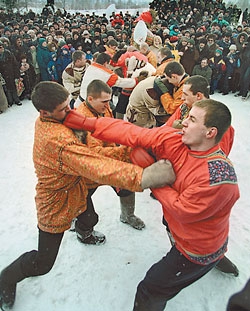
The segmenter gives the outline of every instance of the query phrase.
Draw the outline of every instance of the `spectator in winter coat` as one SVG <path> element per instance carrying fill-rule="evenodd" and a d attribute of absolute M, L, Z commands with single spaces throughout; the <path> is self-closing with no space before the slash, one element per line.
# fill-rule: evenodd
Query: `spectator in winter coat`
<path fill-rule="evenodd" d="M 207 40 L 204 38 L 200 38 L 202 39 L 199 39 L 198 43 L 196 47 L 197 47 L 197 50 L 198 54 L 196 60 L 195 58 L 196 64 L 200 64 L 200 63 L 203 58 L 208 58 L 209 60 L 209 47 L 207 45 Z"/>
<path fill-rule="evenodd" d="M 37 49 L 35 43 L 31 43 L 30 46 L 30 51 L 32 59 L 31 63 L 35 71 L 35 82 L 34 86 L 35 85 L 39 82 L 40 82 L 41 79 L 40 75 L 40 71 L 39 66 L 37 60 Z"/>
<path fill-rule="evenodd" d="M 212 74 L 212 69 L 209 67 L 208 60 L 207 58 L 204 58 L 200 61 L 202 62 L 198 65 L 195 65 L 192 72 L 192 76 L 195 75 L 199 75 L 205 77 L 208 82 L 210 86 Z"/>
<path fill-rule="evenodd" d="M 62 83 L 62 74 L 65 68 L 71 63 L 72 59 L 71 53 L 68 46 L 67 45 L 63 45 L 61 49 L 61 51 L 57 58 L 56 63 L 58 78 L 60 83 Z"/>
<path fill-rule="evenodd" d="M 229 48 L 229 52 L 224 59 L 225 60 L 226 70 L 224 78 L 224 81 L 222 89 L 223 92 L 222 95 L 226 95 L 231 91 L 234 86 L 235 85 L 232 84 L 236 82 L 234 78 L 235 76 L 234 74 L 236 69 L 240 66 L 239 59 L 239 52 L 236 51 L 237 49 L 236 45 L 232 44 Z"/>
<path fill-rule="evenodd" d="M 33 65 L 27 62 L 27 59 L 25 55 L 22 58 L 21 56 L 20 72 L 20 76 L 24 85 L 24 90 L 20 97 L 21 100 L 25 98 L 29 99 L 30 101 L 32 91 L 35 85 L 36 79 L 35 81 L 36 76 L 35 71 Z"/>
<path fill-rule="evenodd" d="M 28 61 L 30 62 L 31 60 L 31 55 L 29 49 L 29 47 L 23 43 L 23 39 L 22 36 L 18 35 L 13 38 L 13 43 L 11 47 L 11 51 L 14 55 L 18 63 L 22 62 L 21 61 L 21 57 L 25 55 Z"/>
<path fill-rule="evenodd" d="M 171 36 L 169 40 L 169 43 L 165 45 L 171 50 L 172 54 L 174 55 L 175 61 L 179 62 L 180 61 L 180 57 L 178 49 L 178 44 L 179 40 L 177 36 Z"/>
<path fill-rule="evenodd" d="M 8 103 L 6 95 L 4 89 L 5 84 L 5 80 L 2 77 L 1 72 L 0 74 L 0 114 L 1 114 L 6 111 L 8 107 Z"/>
<path fill-rule="evenodd" d="M 242 58 L 240 70 L 240 90 L 238 96 L 242 96 L 242 100 L 246 100 L 248 98 L 248 94 L 250 81 L 250 36 L 249 36 L 246 43 L 244 44 L 242 54 Z"/>
<path fill-rule="evenodd" d="M 73 218 L 77 218 L 75 225 L 76 235 L 79 241 L 84 244 L 98 245 L 105 243 L 105 235 L 94 230 L 94 226 L 98 223 L 98 216 L 95 211 L 91 197 L 95 190 L 88 188 L 89 179 L 98 184 L 109 184 L 122 189 L 127 189 L 133 192 L 142 190 L 149 187 L 160 187 L 173 182 L 175 178 L 171 165 L 168 160 L 155 163 L 144 169 L 136 165 L 130 164 L 128 148 L 120 148 L 118 153 L 110 155 L 110 148 L 100 148 L 98 153 L 93 151 L 74 135 L 73 131 L 67 128 L 62 123 L 70 110 L 69 104 L 70 100 L 68 91 L 60 84 L 53 82 L 40 82 L 36 86 L 32 95 L 32 101 L 40 116 L 36 121 L 34 139 L 33 158 L 38 181 L 36 189 L 36 201 L 39 237 L 38 249 L 23 254 L 3 270 L 0 275 L 0 307 L 5 310 L 12 308 L 15 301 L 17 283 L 28 277 L 43 275 L 49 272 L 54 265 L 65 231 L 69 229 Z M 109 102 L 111 98 L 111 90 L 105 83 L 105 89 L 98 89 L 97 93 L 102 101 Z"/>
<path fill-rule="evenodd" d="M 45 38 L 41 38 L 38 40 L 37 55 L 37 61 L 40 71 L 41 77 L 41 81 L 50 81 L 50 77 L 48 71 L 48 64 L 50 60 L 50 52 L 47 47 L 47 43 Z"/>
<path fill-rule="evenodd" d="M 188 42 L 186 46 L 179 51 L 180 58 L 180 62 L 183 66 L 185 70 L 185 72 L 189 75 L 191 75 L 194 67 L 196 63 L 195 59 L 199 58 L 198 57 L 198 52 L 195 46 L 195 41 L 192 39 L 188 39 Z"/>
<path fill-rule="evenodd" d="M 111 25 L 114 29 L 116 25 L 124 26 L 124 21 L 122 17 L 122 16 L 119 15 L 121 14 L 116 14 L 115 17 L 111 22 Z"/>
<path fill-rule="evenodd" d="M 217 41 L 217 43 L 219 46 L 220 49 L 221 47 L 223 57 L 225 57 L 229 52 L 229 48 L 232 43 L 231 38 L 231 33 L 229 32 L 225 32 L 223 35 L 222 39 Z"/>
<path fill-rule="evenodd" d="M 57 54 L 55 52 L 51 52 L 50 55 L 50 60 L 48 64 L 48 67 L 49 79 L 50 77 L 49 81 L 51 81 L 58 82 L 59 80 L 58 74 L 57 71 Z"/>
<path fill-rule="evenodd" d="M 22 105 L 18 96 L 17 93 L 16 87 L 15 80 L 20 78 L 19 64 L 18 63 L 15 57 L 12 52 L 11 52 L 7 49 L 5 49 L 4 45 L 0 39 L 0 72 L 2 76 L 2 79 L 4 79 L 4 86 L 8 103 L 8 106 L 13 106 L 11 105 L 15 104 L 19 106 Z"/>
<path fill-rule="evenodd" d="M 218 88 L 219 84 L 219 83 L 223 78 L 223 74 L 224 74 L 226 70 L 226 66 L 224 60 L 223 61 L 222 51 L 221 49 L 217 49 L 214 57 L 210 59 L 209 65 L 212 70 L 212 76 L 210 88 L 210 94 L 214 94 L 214 91 Z"/>
<path fill-rule="evenodd" d="M 219 47 L 217 43 L 215 42 L 216 36 L 213 34 L 208 34 L 207 38 L 206 36 L 207 41 L 207 45 L 209 49 L 209 54 L 208 59 L 212 58 L 215 54 L 216 49 Z"/>

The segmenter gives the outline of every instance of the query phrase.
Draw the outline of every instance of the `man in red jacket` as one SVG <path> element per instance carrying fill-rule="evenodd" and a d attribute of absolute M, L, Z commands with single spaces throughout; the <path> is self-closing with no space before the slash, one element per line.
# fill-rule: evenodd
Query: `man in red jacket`
<path fill-rule="evenodd" d="M 182 122 L 188 115 L 194 103 L 200 100 L 209 99 L 209 93 L 210 87 L 207 79 L 199 75 L 195 75 L 188 78 L 185 82 L 183 86 L 183 92 L 182 97 L 183 101 L 184 101 L 182 105 L 178 107 L 174 114 L 167 120 L 166 125 L 179 129 L 183 128 Z M 223 136 L 219 144 L 224 153 L 228 156 L 233 144 L 234 136 L 234 130 L 231 125 Z M 234 276 L 238 276 L 238 270 L 236 266 L 225 256 L 221 260 L 217 265 L 216 268 L 221 271 L 225 273 L 233 274 Z"/>
<path fill-rule="evenodd" d="M 176 173 L 176 180 L 172 186 L 166 186 L 160 189 L 153 189 L 152 192 L 162 205 L 164 218 L 173 239 L 171 250 L 158 262 L 152 266 L 138 286 L 134 304 L 134 311 L 163 311 L 168 301 L 180 292 L 184 288 L 190 285 L 202 277 L 218 264 L 227 250 L 230 212 L 239 197 L 239 192 L 236 175 L 232 164 L 226 155 L 219 147 L 219 143 L 231 123 L 231 114 L 227 106 L 215 100 L 207 99 L 194 103 L 187 118 L 182 122 L 183 128 L 179 130 L 166 126 L 150 129 L 142 128 L 121 120 L 113 120 L 109 118 L 89 119 L 71 112 L 67 116 L 64 124 L 70 127 L 93 131 L 92 135 L 96 138 L 134 147 L 139 146 L 148 150 L 158 159 L 166 158 L 170 160 Z"/>

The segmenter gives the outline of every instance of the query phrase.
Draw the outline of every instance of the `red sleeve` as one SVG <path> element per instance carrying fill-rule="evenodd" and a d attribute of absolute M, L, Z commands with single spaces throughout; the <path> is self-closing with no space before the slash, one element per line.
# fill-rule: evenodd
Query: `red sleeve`
<path fill-rule="evenodd" d="M 219 144 L 223 152 L 228 156 L 231 150 L 233 144 L 234 138 L 234 132 L 235 132 L 233 127 L 231 125 L 229 128 L 223 136 Z"/>

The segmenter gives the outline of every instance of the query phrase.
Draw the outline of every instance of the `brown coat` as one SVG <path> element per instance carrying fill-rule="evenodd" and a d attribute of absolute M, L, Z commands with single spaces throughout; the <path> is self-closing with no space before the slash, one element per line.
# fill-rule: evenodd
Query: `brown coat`
<path fill-rule="evenodd" d="M 137 166 L 112 159 L 104 156 L 108 152 L 107 148 L 102 148 L 101 153 L 94 152 L 76 138 L 73 131 L 55 120 L 38 118 L 35 125 L 35 134 L 33 152 L 33 159 L 38 180 L 36 188 L 36 202 L 38 222 L 38 227 L 44 231 L 54 233 L 60 233 L 70 228 L 71 220 L 86 210 L 86 199 L 88 188 L 86 182 L 86 178 L 94 181 L 99 184 L 110 184 L 115 186 L 133 191 L 142 191 L 140 185 L 143 169 Z"/>

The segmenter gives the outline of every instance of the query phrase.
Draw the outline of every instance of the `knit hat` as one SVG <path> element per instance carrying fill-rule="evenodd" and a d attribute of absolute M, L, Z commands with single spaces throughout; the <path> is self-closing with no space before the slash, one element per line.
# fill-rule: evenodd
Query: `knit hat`
<path fill-rule="evenodd" d="M 219 49 L 216 49 L 215 53 L 217 53 L 221 55 L 222 55 L 222 49 L 218 48 Z"/>
<path fill-rule="evenodd" d="M 66 45 L 64 45 L 60 48 L 63 50 L 64 49 L 65 50 L 69 50 L 69 46 L 65 44 Z"/>
<path fill-rule="evenodd" d="M 171 36 L 170 38 L 170 42 L 173 43 L 174 43 L 178 41 L 178 37 L 176 36 Z"/>
<path fill-rule="evenodd" d="M 188 42 L 192 45 L 194 46 L 195 44 L 195 40 L 193 39 L 189 39 L 189 41 Z"/>
<path fill-rule="evenodd" d="M 235 44 L 231 44 L 229 48 L 229 50 L 235 50 L 236 52 L 237 48 Z"/>

